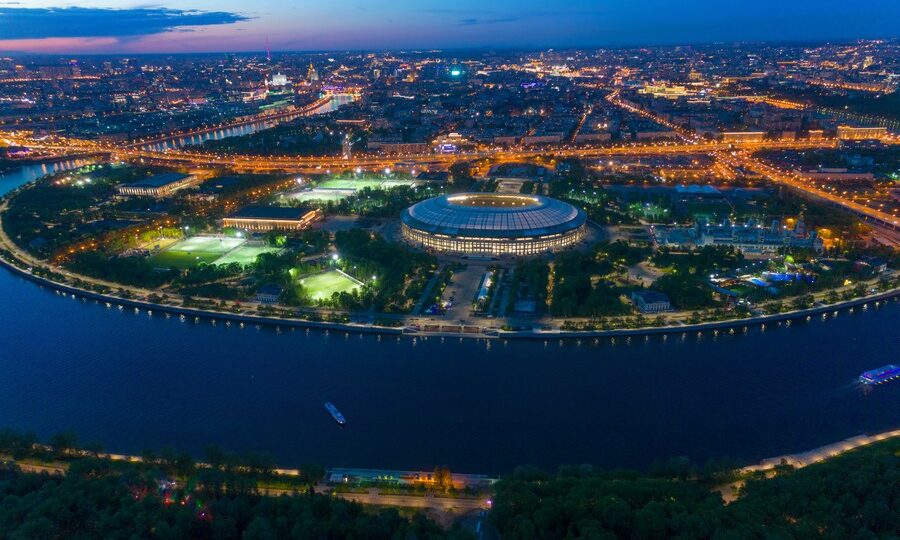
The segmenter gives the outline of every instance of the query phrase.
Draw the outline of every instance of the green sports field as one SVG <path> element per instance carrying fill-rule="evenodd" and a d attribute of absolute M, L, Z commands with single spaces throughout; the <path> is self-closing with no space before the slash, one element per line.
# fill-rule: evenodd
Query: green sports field
<path fill-rule="evenodd" d="M 233 263 L 237 263 L 246 266 L 256 262 L 257 256 L 263 253 L 277 253 L 281 249 L 273 247 L 250 245 L 241 245 L 213 262 L 217 265 L 224 265 Z"/>
<path fill-rule="evenodd" d="M 377 188 L 388 189 L 396 187 L 415 184 L 416 180 L 410 179 L 388 178 L 378 176 L 366 176 L 357 178 L 339 179 L 335 178 L 324 180 L 318 183 L 316 187 L 322 189 L 326 189 L 359 190 L 365 188 Z"/>
<path fill-rule="evenodd" d="M 354 178 L 333 178 L 322 180 L 313 188 L 300 191 L 292 191 L 284 193 L 279 197 L 284 200 L 294 200 L 302 202 L 317 202 L 321 203 L 332 202 L 338 202 L 353 195 L 358 191 L 364 188 L 383 189 L 392 189 L 397 187 L 415 185 L 416 181 L 412 179 L 386 178 L 378 176 L 366 176 Z"/>
<path fill-rule="evenodd" d="M 360 178 L 356 179 L 329 179 L 321 182 L 315 187 L 322 189 L 358 190 L 366 187 L 373 188 L 378 187 L 383 181 L 382 179 L 374 178 Z"/>
<path fill-rule="evenodd" d="M 354 280 L 335 270 L 331 270 L 321 273 L 315 274 L 301 278 L 299 282 L 308 293 L 313 300 L 318 300 L 330 298 L 336 292 L 351 292 L 359 289 L 360 285 Z"/>
<path fill-rule="evenodd" d="M 243 244 L 246 240 L 239 238 L 204 236 L 195 236 L 179 241 L 150 258 L 152 265 L 161 268 L 167 268 L 174 267 L 180 269 L 186 269 L 201 263 L 211 264 L 227 253 Z"/>
<path fill-rule="evenodd" d="M 303 202 L 317 201 L 322 202 L 337 202 L 350 196 L 354 192 L 347 190 L 328 190 L 312 189 L 312 190 L 289 194 L 283 197 L 287 199 Z"/>

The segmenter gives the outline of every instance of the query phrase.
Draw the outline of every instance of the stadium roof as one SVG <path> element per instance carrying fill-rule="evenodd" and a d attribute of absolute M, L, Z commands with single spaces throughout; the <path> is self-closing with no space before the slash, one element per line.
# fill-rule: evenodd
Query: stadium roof
<path fill-rule="evenodd" d="M 420 202 L 403 211 L 401 219 L 407 226 L 434 234 L 494 238 L 510 238 L 551 235 L 567 232 L 581 227 L 587 221 L 584 212 L 565 202 L 542 196 L 487 193 L 466 193 L 436 197 Z"/>
<path fill-rule="evenodd" d="M 228 216 L 229 218 L 242 219 L 251 219 L 283 221 L 291 221 L 300 220 L 310 211 L 308 208 L 300 207 L 260 206 L 246 206 Z"/>

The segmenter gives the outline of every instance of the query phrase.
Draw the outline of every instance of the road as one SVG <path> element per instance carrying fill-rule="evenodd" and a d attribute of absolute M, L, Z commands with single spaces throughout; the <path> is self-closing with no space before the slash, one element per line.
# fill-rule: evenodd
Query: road
<path fill-rule="evenodd" d="M 100 153 L 109 155 L 114 159 L 166 166 L 201 168 L 224 166 L 243 172 L 258 172 L 310 173 L 357 168 L 368 170 L 390 169 L 400 164 L 404 167 L 446 167 L 456 162 L 488 159 L 495 163 L 526 161 L 545 162 L 548 154 L 555 158 L 576 158 L 585 159 L 617 156 L 713 154 L 724 167 L 742 167 L 757 173 L 777 184 L 785 185 L 807 197 L 823 200 L 852 212 L 887 230 L 897 230 L 900 223 L 897 216 L 856 202 L 816 187 L 790 171 L 780 170 L 751 155 L 758 150 L 836 148 L 840 142 L 836 139 L 771 141 L 728 143 L 719 141 L 699 141 L 664 119 L 637 108 L 613 94 L 611 101 L 619 106 L 652 119 L 677 131 L 684 140 L 680 142 L 631 143 L 606 146 L 572 147 L 568 145 L 545 147 L 486 147 L 469 153 L 445 154 L 356 155 L 350 158 L 337 157 L 291 156 L 287 157 L 240 155 L 181 149 L 153 150 L 146 147 L 147 141 L 122 145 L 62 137 L 36 139 L 24 133 L 10 132 L 3 137 L 11 143 L 62 155 Z M 900 144 L 900 139 L 891 137 L 883 141 L 888 144 Z M 183 134 L 157 138 L 161 141 L 179 138 Z M 295 111 L 283 114 L 299 114 Z"/>
<path fill-rule="evenodd" d="M 483 509 L 487 507 L 486 499 L 477 498 L 458 498 L 410 495 L 382 494 L 375 488 L 363 493 L 331 492 L 334 496 L 368 505 L 389 506 L 435 510 L 444 512 L 463 513 Z"/>
<path fill-rule="evenodd" d="M 900 437 L 900 429 L 872 435 L 861 435 L 849 438 L 839 442 L 823 446 L 804 452 L 793 454 L 788 454 L 765 459 L 758 464 L 744 467 L 737 472 L 742 476 L 760 472 L 765 473 L 767 477 L 773 476 L 777 467 L 786 464 L 799 469 L 840 455 L 846 452 L 874 443 L 893 438 Z M 715 489 L 722 494 L 724 502 L 729 503 L 737 499 L 746 480 L 742 479 L 731 483 L 720 486 Z"/>

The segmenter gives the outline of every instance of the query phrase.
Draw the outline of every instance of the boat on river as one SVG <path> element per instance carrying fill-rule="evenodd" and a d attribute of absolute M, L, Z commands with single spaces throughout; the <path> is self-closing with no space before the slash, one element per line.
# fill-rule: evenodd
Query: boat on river
<path fill-rule="evenodd" d="M 326 402 L 324 405 L 326 409 L 332 417 L 338 424 L 342 425 L 346 425 L 346 420 L 342 413 L 338 410 L 336 406 L 330 402 Z"/>
<path fill-rule="evenodd" d="M 872 385 L 881 384 L 895 379 L 900 378 L 900 366 L 889 364 L 879 368 L 863 372 L 859 377 L 860 382 L 867 385 Z"/>

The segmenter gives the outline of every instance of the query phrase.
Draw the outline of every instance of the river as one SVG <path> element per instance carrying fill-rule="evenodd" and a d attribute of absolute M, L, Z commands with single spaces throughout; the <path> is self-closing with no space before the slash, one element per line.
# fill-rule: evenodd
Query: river
<path fill-rule="evenodd" d="M 724 456 L 750 463 L 768 456 L 800 451 L 855 435 L 900 427 L 900 382 L 864 389 L 854 382 L 861 371 L 900 360 L 900 303 L 891 302 L 808 322 L 749 329 L 746 333 L 592 342 L 414 339 L 218 324 L 188 321 L 71 298 L 0 270 L 0 425 L 33 431 L 44 437 L 63 430 L 74 430 L 82 443 L 100 442 L 110 451 L 132 453 L 168 445 L 200 455 L 209 443 L 234 451 L 268 451 L 285 467 L 313 462 L 329 466 L 430 469 L 443 464 L 458 472 L 505 473 L 521 463 L 553 468 L 560 464 L 592 463 L 607 467 L 644 467 L 655 460 L 684 455 L 699 462 Z M 10 189 L 43 171 L 29 168 L 0 178 L 0 188 Z M 323 409 L 323 401 L 334 401 L 349 421 L 340 428 Z"/>
<path fill-rule="evenodd" d="M 182 148 L 188 146 L 198 145 L 211 140 L 215 141 L 231 137 L 248 135 L 286 123 L 290 122 L 304 116 L 311 116 L 333 112 L 339 108 L 355 101 L 355 97 L 348 94 L 337 94 L 330 101 L 314 110 L 294 115 L 290 115 L 275 119 L 241 124 L 226 128 L 216 129 L 184 137 L 177 137 L 156 143 L 141 145 L 141 149 L 159 152 L 171 149 Z"/>

